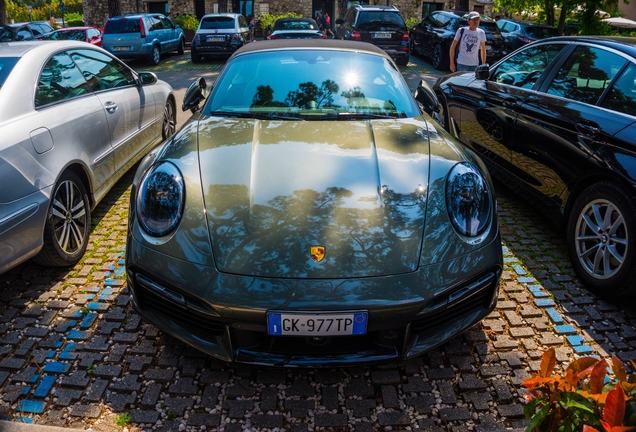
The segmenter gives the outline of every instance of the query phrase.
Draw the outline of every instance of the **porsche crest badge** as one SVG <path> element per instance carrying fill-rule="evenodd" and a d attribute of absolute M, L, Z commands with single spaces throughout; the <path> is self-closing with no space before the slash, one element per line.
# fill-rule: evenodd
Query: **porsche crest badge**
<path fill-rule="evenodd" d="M 325 256 L 325 247 L 323 246 L 311 246 L 310 251 L 310 255 L 312 259 L 316 262 L 319 262 L 323 260 Z"/>

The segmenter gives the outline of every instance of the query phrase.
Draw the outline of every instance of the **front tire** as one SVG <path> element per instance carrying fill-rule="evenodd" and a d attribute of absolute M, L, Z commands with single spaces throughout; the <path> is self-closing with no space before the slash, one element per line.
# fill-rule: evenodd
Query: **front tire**
<path fill-rule="evenodd" d="M 604 181 L 593 185 L 584 190 L 575 202 L 569 216 L 567 228 L 567 244 L 574 269 L 582 282 L 596 294 L 609 299 L 617 299 L 636 294 L 636 203 L 627 190 L 615 183 Z"/>
<path fill-rule="evenodd" d="M 149 58 L 149 62 L 153 65 L 158 65 L 160 61 L 161 55 L 159 47 L 160 46 L 154 45 L 150 56 Z"/>
<path fill-rule="evenodd" d="M 54 188 L 45 224 L 43 239 L 43 248 L 34 259 L 36 263 L 47 266 L 73 266 L 81 259 L 85 252 L 87 247 L 91 223 L 91 215 L 90 202 L 84 185 L 80 179 L 75 173 L 69 171 L 63 174 Z"/>
<path fill-rule="evenodd" d="M 449 53 L 445 52 L 441 44 L 437 44 L 433 51 L 432 59 L 432 63 L 433 67 L 437 70 L 448 70 L 450 62 L 449 59 Z"/>
<path fill-rule="evenodd" d="M 172 100 L 168 100 L 165 105 L 164 110 L 162 129 L 162 134 L 163 140 L 165 140 L 172 136 L 175 132 L 176 128 L 176 111 Z"/>
<path fill-rule="evenodd" d="M 178 51 L 178 55 L 184 55 L 185 51 L 185 40 L 182 38 L 181 37 L 179 44 Z"/>

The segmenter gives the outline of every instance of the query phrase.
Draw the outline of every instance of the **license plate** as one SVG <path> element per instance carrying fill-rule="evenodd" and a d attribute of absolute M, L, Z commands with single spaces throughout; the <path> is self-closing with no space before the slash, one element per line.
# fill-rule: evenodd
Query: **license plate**
<path fill-rule="evenodd" d="M 268 332 L 270 335 L 295 336 L 328 336 L 351 335 L 359 335 L 366 334 L 367 322 L 367 312 L 329 313 L 318 313 L 268 313 Z"/>
<path fill-rule="evenodd" d="M 382 38 L 386 39 L 387 38 L 391 38 L 391 33 L 387 32 L 377 32 L 373 34 L 373 38 Z"/>
<path fill-rule="evenodd" d="M 207 42 L 224 42 L 225 38 L 223 37 L 212 37 L 208 36 L 206 39 Z"/>
<path fill-rule="evenodd" d="M 115 48 L 114 46 L 114 51 L 129 51 L 130 49 L 130 47 L 126 46 L 116 46 Z"/>

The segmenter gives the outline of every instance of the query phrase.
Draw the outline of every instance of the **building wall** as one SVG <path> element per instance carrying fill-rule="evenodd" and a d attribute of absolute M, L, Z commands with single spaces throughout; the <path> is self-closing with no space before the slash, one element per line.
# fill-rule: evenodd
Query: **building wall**
<path fill-rule="evenodd" d="M 636 2 L 632 1 L 626 4 L 624 0 L 619 0 L 618 5 L 619 10 L 623 13 L 625 18 L 633 20 L 636 20 Z"/>
<path fill-rule="evenodd" d="M 266 1 L 254 0 L 254 11 L 257 16 L 266 11 L 275 15 L 292 12 L 300 14 L 305 17 L 312 17 L 312 0 L 270 0 Z M 85 24 L 98 27 L 103 27 L 108 18 L 108 0 L 83 0 L 84 20 Z M 422 19 L 422 3 L 417 0 L 390 0 L 389 4 L 397 6 L 405 19 L 413 17 Z M 172 16 L 187 14 L 196 15 L 195 8 L 195 0 L 168 0 Z M 122 14 L 142 12 L 147 12 L 147 2 L 140 0 L 120 0 L 120 10 Z M 471 10 L 476 9 L 487 15 L 492 16 L 491 5 L 471 1 Z M 219 0 L 205 0 L 205 13 L 212 13 L 215 9 L 215 4 L 219 4 Z M 443 1 L 445 10 L 452 10 L 452 0 Z M 632 9 L 636 16 L 636 2 L 631 2 L 624 7 Z M 232 12 L 232 0 L 227 0 L 227 11 Z M 342 17 L 337 11 L 331 22 Z M 385 5 L 384 0 L 379 0 L 377 5 Z M 371 0 L 372 5 L 375 0 Z M 619 2 L 624 4 L 623 0 Z M 222 10 L 222 7 L 217 9 Z"/>

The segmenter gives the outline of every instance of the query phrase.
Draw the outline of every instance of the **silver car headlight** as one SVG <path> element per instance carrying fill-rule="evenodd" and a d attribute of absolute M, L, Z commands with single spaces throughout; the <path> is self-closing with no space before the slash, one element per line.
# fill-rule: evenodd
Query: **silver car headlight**
<path fill-rule="evenodd" d="M 492 197 L 487 182 L 479 170 L 470 163 L 459 163 L 452 168 L 447 178 L 446 191 L 446 199 L 447 209 L 454 229 L 461 234 L 468 237 L 477 237 L 487 229 L 491 221 L 492 203 Z"/>
<path fill-rule="evenodd" d="M 146 233 L 154 237 L 164 236 L 172 232 L 178 225 L 182 217 L 185 200 L 185 190 L 183 178 L 178 168 L 170 162 L 162 162 L 152 167 L 146 174 L 140 184 L 137 196 L 136 205 L 137 217 L 142 228 Z"/>

